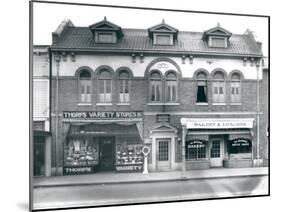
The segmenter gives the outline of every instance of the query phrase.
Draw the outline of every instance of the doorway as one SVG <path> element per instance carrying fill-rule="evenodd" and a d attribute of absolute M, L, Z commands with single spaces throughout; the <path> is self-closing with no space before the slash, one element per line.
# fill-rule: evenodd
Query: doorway
<path fill-rule="evenodd" d="M 168 139 L 161 139 L 157 140 L 157 169 L 160 170 L 170 170 L 171 166 L 171 141 Z"/>
<path fill-rule="evenodd" d="M 114 170 L 115 166 L 115 137 L 100 137 L 99 140 L 99 170 L 102 171 L 110 171 Z"/>
<path fill-rule="evenodd" d="M 221 167 L 223 166 L 224 150 L 224 141 L 223 137 L 211 137 L 210 140 L 210 166 L 213 167 Z"/>
<path fill-rule="evenodd" d="M 36 176 L 44 176 L 45 174 L 45 138 L 40 136 L 34 136 L 34 140 L 33 155 L 33 175 Z"/>

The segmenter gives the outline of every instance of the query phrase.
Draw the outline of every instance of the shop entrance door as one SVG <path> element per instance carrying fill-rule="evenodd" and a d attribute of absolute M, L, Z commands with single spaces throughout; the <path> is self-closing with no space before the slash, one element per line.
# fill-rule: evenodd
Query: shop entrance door
<path fill-rule="evenodd" d="M 40 136 L 34 136 L 33 156 L 33 172 L 34 176 L 44 176 L 45 174 L 45 138 Z"/>
<path fill-rule="evenodd" d="M 161 139 L 157 140 L 157 169 L 160 170 L 170 170 L 171 162 L 171 151 L 170 149 L 171 145 L 171 141 L 167 139 Z"/>
<path fill-rule="evenodd" d="M 222 167 L 223 165 L 223 160 L 224 146 L 224 142 L 223 138 L 211 138 L 210 143 L 210 166 L 213 167 Z"/>
<path fill-rule="evenodd" d="M 110 171 L 114 170 L 115 158 L 115 138 L 113 137 L 101 137 L 99 140 L 99 170 L 104 171 Z"/>

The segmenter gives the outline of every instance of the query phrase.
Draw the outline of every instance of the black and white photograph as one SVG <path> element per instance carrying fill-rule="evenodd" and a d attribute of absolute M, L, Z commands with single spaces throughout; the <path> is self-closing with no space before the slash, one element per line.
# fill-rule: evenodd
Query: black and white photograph
<path fill-rule="evenodd" d="M 90 4 L 79 4 L 30 1 L 30 43 L 30 100 L 31 106 L 30 123 L 30 210 L 72 209 L 87 207 L 97 207 L 185 201 L 212 200 L 243 197 L 265 197 L 269 195 L 270 126 L 269 116 L 269 16 L 262 14 L 239 14 L 215 13 L 211 11 L 191 11 L 162 9 L 160 4 L 158 8 L 148 8 Z"/>

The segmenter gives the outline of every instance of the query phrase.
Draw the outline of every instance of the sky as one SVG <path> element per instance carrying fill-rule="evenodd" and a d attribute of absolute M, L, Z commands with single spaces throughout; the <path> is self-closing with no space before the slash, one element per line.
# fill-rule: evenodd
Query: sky
<path fill-rule="evenodd" d="M 163 11 L 136 9 L 112 8 L 91 6 L 69 5 L 35 3 L 34 6 L 33 30 L 34 34 L 34 44 L 39 45 L 51 45 L 51 33 L 54 32 L 61 22 L 65 19 L 70 19 L 75 26 L 88 26 L 104 19 L 105 15 L 108 20 L 124 28 L 141 28 L 146 29 L 162 22 L 163 18 L 166 23 L 176 28 L 181 31 L 193 31 L 202 32 L 218 25 L 217 24 L 234 34 L 243 34 L 248 28 L 254 33 L 256 40 L 262 42 L 264 55 L 267 55 L 268 37 L 268 22 L 267 18 L 261 17 L 240 16 L 228 15 L 205 14 L 184 12 Z"/>

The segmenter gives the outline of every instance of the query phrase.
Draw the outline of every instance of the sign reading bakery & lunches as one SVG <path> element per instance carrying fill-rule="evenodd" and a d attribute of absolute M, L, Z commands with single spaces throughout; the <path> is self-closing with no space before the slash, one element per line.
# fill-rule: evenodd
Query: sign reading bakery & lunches
<path fill-rule="evenodd" d="M 217 129 L 236 128 L 246 128 L 250 129 L 253 128 L 254 119 L 192 119 L 182 118 L 181 121 L 182 126 L 184 126 L 188 129 Z"/>
<path fill-rule="evenodd" d="M 91 120 L 110 119 L 124 119 L 137 118 L 141 118 L 143 117 L 143 113 L 140 111 L 125 111 L 121 112 L 113 111 L 104 111 L 106 112 L 100 111 L 102 112 L 94 111 L 64 111 L 63 114 L 63 118 L 66 119 L 87 119 Z"/>

